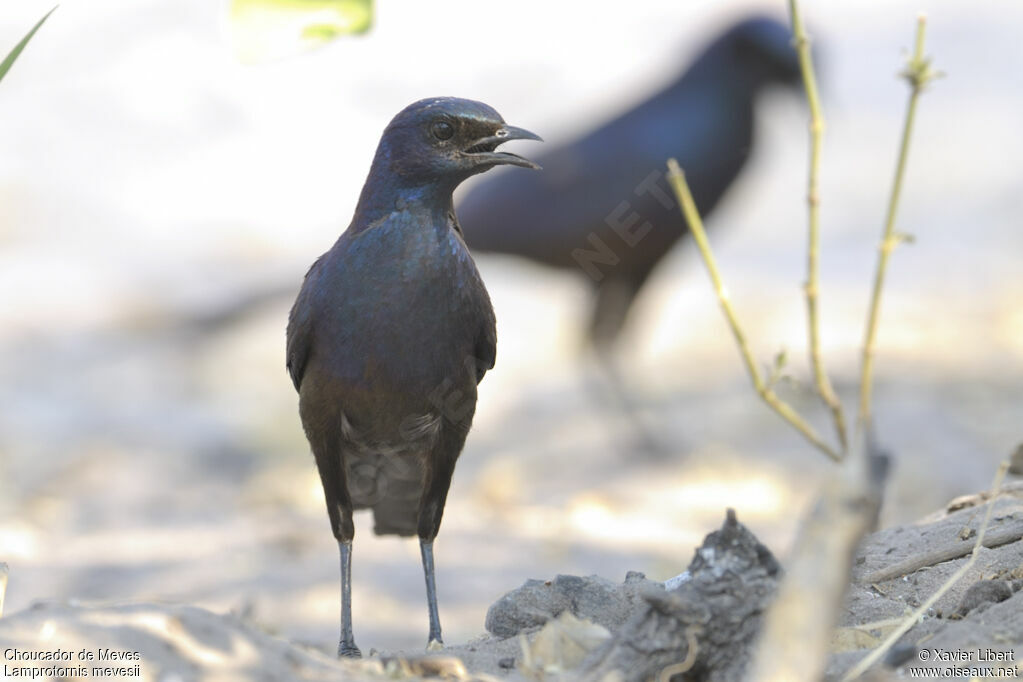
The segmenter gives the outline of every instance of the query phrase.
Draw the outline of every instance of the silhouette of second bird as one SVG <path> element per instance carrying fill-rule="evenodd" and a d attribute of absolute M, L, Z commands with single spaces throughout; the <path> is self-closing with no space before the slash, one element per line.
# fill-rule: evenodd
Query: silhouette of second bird
<path fill-rule="evenodd" d="M 688 230 L 666 181 L 665 161 L 674 155 L 683 167 L 698 208 L 703 216 L 710 214 L 748 161 L 754 140 L 754 106 L 758 93 L 773 83 L 797 85 L 800 73 L 789 27 L 769 18 L 755 17 L 737 23 L 710 44 L 679 78 L 653 97 L 574 142 L 538 157 L 544 173 L 495 175 L 473 188 L 458 205 L 467 245 L 474 251 L 509 254 L 584 274 L 597 290 L 588 336 L 598 351 L 607 351 L 618 336 L 636 296 L 658 262 Z"/>

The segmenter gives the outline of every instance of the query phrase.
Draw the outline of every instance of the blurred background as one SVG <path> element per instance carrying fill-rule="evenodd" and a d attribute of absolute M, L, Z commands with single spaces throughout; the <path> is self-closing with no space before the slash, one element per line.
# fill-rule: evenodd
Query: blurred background
<path fill-rule="evenodd" d="M 12 567 L 6 609 L 10 613 L 41 599 L 176 601 L 239 612 L 285 636 L 332 652 L 337 638 L 337 554 L 283 358 L 286 312 L 308 266 L 346 228 L 381 130 L 398 110 L 420 97 L 448 94 L 480 99 L 556 147 L 629 108 L 674 78 L 711 38 L 733 21 L 757 10 L 786 20 L 784 2 L 563 3 L 378 0 L 372 30 L 291 58 L 252 64 L 238 60 L 225 5 L 201 0 L 66 0 L 40 31 L 0 87 L 0 558 Z M 824 357 L 849 410 L 853 407 L 863 320 L 908 91 L 896 76 L 912 43 L 917 11 L 929 12 L 928 51 L 947 75 L 920 102 L 898 228 L 917 237 L 892 258 L 877 349 L 875 410 L 881 439 L 895 458 L 882 524 L 914 521 L 956 495 L 986 488 L 998 462 L 1023 439 L 1023 196 L 1020 192 L 1023 6 L 1006 0 L 977 4 L 889 1 L 804 3 L 804 17 L 817 43 L 827 130 L 822 167 L 822 328 Z M 481 385 L 476 423 L 455 476 L 437 551 L 439 596 L 447 642 L 479 635 L 487 605 L 529 577 L 596 573 L 620 581 L 630 568 L 663 580 L 684 570 L 695 545 L 730 506 L 774 551 L 785 554 L 802 510 L 830 464 L 757 401 L 695 251 L 686 241 L 660 264 L 633 311 L 618 348 L 642 415 L 667 450 L 659 459 L 637 450 L 627 418 L 592 392 L 597 369 L 582 348 L 591 295 L 585 277 L 495 256 L 478 259 L 499 319 L 498 364 Z M 786 347 L 796 382 L 785 394 L 825 430 L 824 413 L 806 389 L 804 308 L 806 109 L 800 93 L 769 90 L 759 103 L 754 156 L 707 224 L 730 292 L 759 359 Z M 427 631 L 417 543 L 373 536 L 369 517 L 359 514 L 354 555 L 354 621 L 362 648 L 421 647 Z M 5 4 L 0 21 L 0 52 L 12 47 L 51 5 L 39 0 Z"/>

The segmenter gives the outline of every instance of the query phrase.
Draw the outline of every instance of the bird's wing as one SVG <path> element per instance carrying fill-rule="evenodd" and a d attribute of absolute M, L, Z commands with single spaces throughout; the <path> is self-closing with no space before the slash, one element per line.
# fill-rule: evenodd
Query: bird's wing
<path fill-rule="evenodd" d="M 321 256 L 313 264 L 307 273 L 301 290 L 289 314 L 286 337 L 286 367 L 296 389 L 299 390 L 309 355 L 312 337 L 312 296 L 319 274 L 319 267 L 325 256 Z"/>
<path fill-rule="evenodd" d="M 476 340 L 474 351 L 474 355 L 476 359 L 476 378 L 477 384 L 481 382 L 486 372 L 494 367 L 496 360 L 496 321 L 493 310 L 488 301 L 485 307 L 484 321 Z"/>

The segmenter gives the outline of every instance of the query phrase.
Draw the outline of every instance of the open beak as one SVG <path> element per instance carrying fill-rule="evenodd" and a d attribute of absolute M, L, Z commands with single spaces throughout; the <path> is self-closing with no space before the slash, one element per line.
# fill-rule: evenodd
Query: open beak
<path fill-rule="evenodd" d="M 542 141 L 541 137 L 525 129 L 513 126 L 504 125 L 491 136 L 474 141 L 472 145 L 461 153 L 481 163 L 488 162 L 494 165 L 512 165 L 539 170 L 540 166 L 531 161 L 513 153 L 495 151 L 498 146 L 506 142 L 514 140 L 529 140 Z"/>

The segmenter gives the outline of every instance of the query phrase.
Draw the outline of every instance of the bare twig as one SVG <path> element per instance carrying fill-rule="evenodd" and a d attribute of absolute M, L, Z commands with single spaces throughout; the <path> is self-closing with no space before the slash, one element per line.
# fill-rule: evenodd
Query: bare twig
<path fill-rule="evenodd" d="M 867 396 L 853 438 L 855 456 L 829 481 L 806 520 L 777 599 L 769 612 L 750 679 L 762 682 L 777 680 L 817 680 L 822 676 L 829 651 L 829 641 L 847 588 L 852 555 L 864 534 L 875 523 L 882 492 L 885 457 L 874 444 L 869 411 L 870 361 L 877 320 L 877 311 L 888 254 L 894 243 L 894 218 L 901 186 L 917 93 L 931 75 L 922 54 L 923 36 L 921 23 L 915 56 L 910 60 L 907 75 L 914 87 L 900 155 L 869 318 L 861 388 Z M 819 394 L 833 408 L 832 415 L 844 449 L 846 436 L 840 403 L 827 400 L 830 387 L 820 362 L 816 306 L 818 230 L 817 166 L 822 122 L 806 37 L 795 0 L 790 0 L 794 33 L 811 112 L 811 151 L 809 188 L 810 234 L 808 280 L 806 289 L 810 331 L 810 355 Z M 875 654 L 878 658 L 901 634 L 897 629 Z M 867 660 L 861 668 L 848 674 L 847 679 L 860 674 L 873 663 Z M 900 624 L 903 634 L 919 616 Z M 921 612 L 941 595 L 934 596 Z"/>
<path fill-rule="evenodd" d="M 878 460 L 884 454 L 872 449 L 867 442 L 858 447 L 854 438 L 853 453 L 861 446 L 865 454 L 851 457 L 826 482 L 804 520 L 776 599 L 768 611 L 749 678 L 753 682 L 810 682 L 822 679 L 831 646 L 832 636 L 848 585 L 853 555 L 862 538 L 872 525 L 880 506 L 885 469 Z"/>
<path fill-rule="evenodd" d="M 921 569 L 963 557 L 970 553 L 973 549 L 974 543 L 959 541 L 948 544 L 909 558 L 873 572 L 862 577 L 858 582 L 869 584 L 882 582 L 909 574 Z M 991 532 L 984 537 L 983 546 L 987 548 L 992 548 L 1018 541 L 1023 538 L 1023 523 Z"/>
<path fill-rule="evenodd" d="M 860 398 L 857 428 L 862 430 L 871 420 L 872 372 L 874 347 L 879 316 L 881 295 L 889 256 L 896 246 L 909 237 L 895 231 L 895 220 L 906 164 L 918 97 L 929 81 L 933 80 L 937 75 L 931 68 L 930 59 L 923 54 L 926 28 L 926 17 L 922 13 L 918 18 L 915 47 L 914 52 L 902 74 L 910 84 L 911 91 L 901 140 L 898 158 L 875 275 L 863 346 L 860 387 Z"/>
<path fill-rule="evenodd" d="M 974 565 L 985 542 L 986 533 L 994 507 L 993 499 L 989 503 L 984 518 L 980 526 L 970 559 L 965 563 L 933 594 L 908 616 L 903 621 L 879 646 L 862 659 L 844 675 L 841 682 L 848 682 L 859 677 L 886 654 L 889 649 L 910 629 L 914 626 L 933 604 L 963 577 Z M 1007 460 L 1001 463 L 997 471 L 991 487 L 992 498 L 1000 487 L 1009 465 Z"/>
<path fill-rule="evenodd" d="M 668 177 L 709 274 L 718 299 L 740 351 L 755 390 L 765 403 L 796 429 L 811 443 L 835 461 L 841 461 L 841 455 L 825 442 L 808 423 L 765 382 L 750 351 L 743 331 L 732 307 L 721 277 L 703 225 L 682 170 L 675 159 L 668 159 Z"/>
<path fill-rule="evenodd" d="M 809 358 L 817 391 L 831 412 L 833 422 L 843 456 L 847 448 L 847 433 L 843 408 L 830 382 L 821 358 L 818 309 L 819 279 L 819 206 L 818 173 L 821 144 L 825 125 L 819 99 L 813 62 L 811 57 L 810 42 L 805 30 L 796 0 L 789 0 L 793 34 L 810 113 L 810 150 L 807 197 L 808 211 L 808 246 L 807 279 L 804 286 L 808 314 Z"/>

